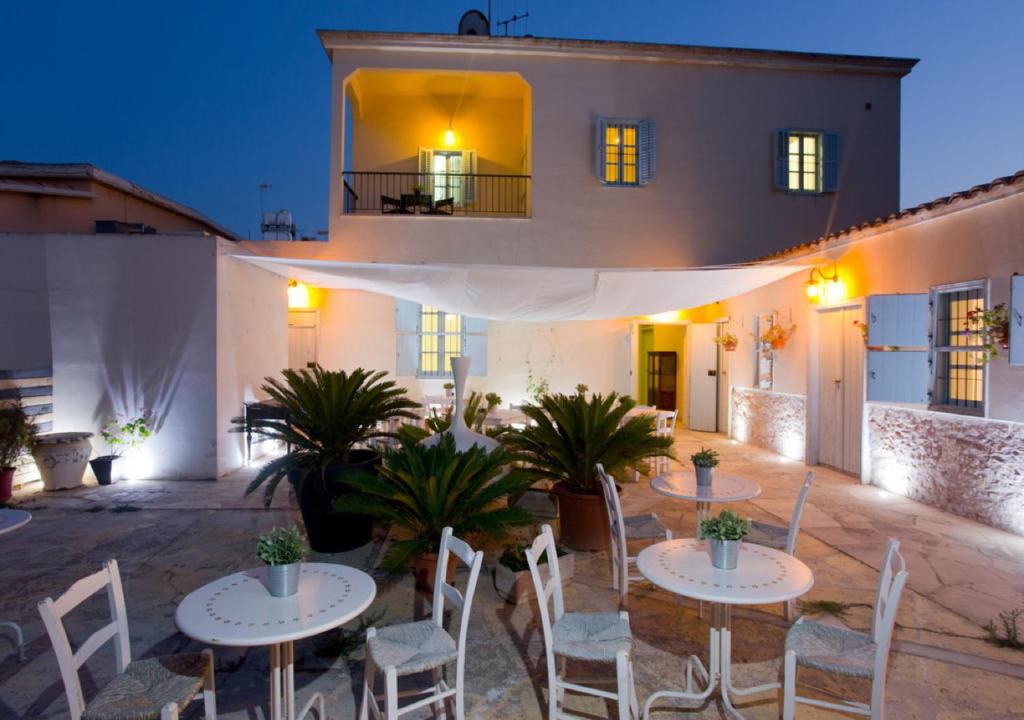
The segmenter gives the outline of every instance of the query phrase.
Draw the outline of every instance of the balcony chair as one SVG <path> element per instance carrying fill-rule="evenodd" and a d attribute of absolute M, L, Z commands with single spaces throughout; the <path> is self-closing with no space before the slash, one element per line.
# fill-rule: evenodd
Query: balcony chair
<path fill-rule="evenodd" d="M 794 720 L 796 702 L 869 717 L 873 720 L 882 720 L 884 713 L 885 681 L 889 652 L 896 616 L 904 586 L 908 576 L 904 560 L 899 551 L 899 541 L 890 538 L 876 593 L 870 634 L 800 618 L 787 633 L 783 666 L 783 720 Z M 871 680 L 870 704 L 852 701 L 830 702 L 795 695 L 798 666 L 851 677 Z"/>
<path fill-rule="evenodd" d="M 744 538 L 748 542 L 781 550 L 790 555 L 795 555 L 797 539 L 799 533 L 801 517 L 814 476 L 813 471 L 808 471 L 795 504 L 788 528 L 751 520 L 751 532 Z M 784 603 L 784 619 L 789 620 L 792 614 L 792 601 Z"/>
<path fill-rule="evenodd" d="M 446 199 L 439 200 L 434 203 L 433 208 L 428 212 L 435 215 L 446 215 L 450 216 L 454 214 L 454 198 L 444 198 Z"/>
<path fill-rule="evenodd" d="M 630 573 L 630 563 L 635 564 L 637 557 L 628 555 L 628 540 L 672 540 L 672 532 L 664 527 L 654 513 L 624 517 L 617 489 L 613 478 L 606 472 L 601 464 L 597 464 L 597 469 L 603 491 L 611 535 L 609 550 L 612 572 L 612 587 L 620 592 L 620 603 L 625 606 L 628 600 L 628 585 L 631 580 L 643 580 L 642 576 Z"/>
<path fill-rule="evenodd" d="M 37 605 L 55 653 L 65 689 L 72 720 L 175 720 L 191 701 L 202 692 L 206 720 L 216 720 L 216 709 L 213 654 L 208 648 L 198 653 L 178 654 L 132 661 L 125 601 L 116 560 L 108 560 L 101 571 L 77 581 L 62 595 L 55 600 L 48 597 Z M 113 621 L 96 631 L 73 652 L 62 618 L 86 600 L 105 588 Z M 117 675 L 86 704 L 77 670 L 109 640 L 113 640 Z"/>
<path fill-rule="evenodd" d="M 402 201 L 386 195 L 380 195 L 381 205 L 381 210 L 382 214 L 408 214 L 408 211 Z"/>
<path fill-rule="evenodd" d="M 561 709 L 566 690 L 617 701 L 619 720 L 639 719 L 639 713 L 631 658 L 632 638 L 627 611 L 603 613 L 565 612 L 555 540 L 549 525 L 545 524 L 541 533 L 525 552 L 538 601 L 548 674 L 548 720 L 559 720 L 577 718 Z M 566 680 L 564 676 L 567 658 L 594 663 L 615 663 L 617 691 L 613 693 Z M 546 557 L 547 582 L 541 577 L 541 557 Z M 553 619 L 548 609 L 549 600 L 553 600 Z M 558 669 L 557 659 L 561 659 L 562 671 Z"/>
<path fill-rule="evenodd" d="M 443 530 L 438 554 L 431 619 L 366 630 L 366 662 L 360 720 L 368 720 L 370 710 L 377 719 L 396 720 L 400 715 L 431 705 L 435 718 L 447 699 L 454 697 L 454 717 L 458 720 L 465 718 L 464 679 L 467 631 L 473 599 L 483 559 L 483 551 L 474 551 L 465 541 L 452 536 L 452 528 L 447 527 Z M 434 684 L 425 690 L 405 691 L 401 695 L 426 696 L 399 708 L 398 678 L 421 673 L 431 671 Z M 470 568 L 464 595 L 445 581 L 451 554 Z M 446 600 L 461 611 L 459 633 L 457 641 L 442 627 Z M 377 669 L 385 675 L 385 711 L 383 715 L 373 689 Z M 455 667 L 454 688 L 444 678 L 444 669 L 453 663 Z"/>

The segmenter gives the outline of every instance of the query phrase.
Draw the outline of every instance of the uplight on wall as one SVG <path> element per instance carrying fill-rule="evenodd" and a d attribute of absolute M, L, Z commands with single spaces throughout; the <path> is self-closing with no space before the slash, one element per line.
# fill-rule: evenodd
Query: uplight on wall
<path fill-rule="evenodd" d="M 288 305 L 288 309 L 305 309 L 310 307 L 310 297 L 309 288 L 304 284 L 295 280 L 289 280 L 287 289 Z"/>

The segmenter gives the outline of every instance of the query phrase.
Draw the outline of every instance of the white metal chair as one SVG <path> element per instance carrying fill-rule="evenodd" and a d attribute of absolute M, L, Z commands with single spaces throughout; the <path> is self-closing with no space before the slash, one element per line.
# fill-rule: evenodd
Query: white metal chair
<path fill-rule="evenodd" d="M 751 520 L 751 532 L 744 538 L 748 542 L 781 550 L 788 554 L 795 556 L 797 542 L 802 514 L 814 476 L 813 471 L 808 471 L 806 475 L 793 510 L 788 528 L 758 521 Z M 784 607 L 784 619 L 789 620 L 792 613 L 792 602 L 785 602 Z"/>
<path fill-rule="evenodd" d="M 544 525 L 541 533 L 525 552 L 538 600 L 548 675 L 548 720 L 578 720 L 578 716 L 567 713 L 561 708 L 566 690 L 617 701 L 619 720 L 639 719 L 639 713 L 631 659 L 632 639 L 627 611 L 604 613 L 565 613 L 555 540 L 550 525 Z M 566 659 L 603 663 L 614 663 L 616 670 L 616 693 L 565 680 L 564 663 Z M 539 568 L 543 556 L 546 560 L 548 578 L 545 583 Z M 560 657 L 563 663 L 561 673 L 556 662 Z M 549 610 L 549 601 L 553 601 L 553 617 Z"/>
<path fill-rule="evenodd" d="M 666 413 L 659 413 L 657 420 L 656 433 L 657 437 L 666 437 L 674 439 L 674 433 L 678 414 L 678 410 L 674 410 Z M 670 469 L 670 459 L 667 455 L 655 456 L 655 474 L 661 474 L 668 473 Z"/>
<path fill-rule="evenodd" d="M 37 605 L 56 655 L 67 697 L 72 720 L 175 720 L 190 702 L 202 692 L 206 720 L 216 720 L 216 709 L 213 654 L 210 650 L 132 661 L 124 596 L 116 560 L 108 560 L 101 571 L 77 581 L 62 595 L 55 600 L 48 597 Z M 73 652 L 62 618 L 87 599 L 103 589 L 107 592 L 112 621 L 95 632 Z M 117 675 L 88 702 L 84 701 L 78 670 L 108 640 L 114 640 Z"/>
<path fill-rule="evenodd" d="M 435 713 L 453 696 L 456 720 L 465 720 L 464 679 L 467 630 L 474 594 L 483 560 L 483 552 L 473 550 L 470 545 L 452 535 L 452 528 L 445 527 L 439 546 L 431 619 L 367 630 L 366 661 L 360 720 L 367 720 L 371 710 L 375 718 L 393 720 L 406 713 L 432 704 Z M 399 708 L 398 678 L 428 671 L 432 673 L 434 684 L 428 689 L 403 692 L 404 696 L 426 696 Z M 453 555 L 470 568 L 464 595 L 446 581 L 449 555 Z M 443 627 L 444 607 L 446 600 L 461 611 L 459 633 L 457 642 Z M 385 677 L 385 709 L 382 713 L 373 689 L 377 668 Z M 444 678 L 444 668 L 455 662 L 455 683 L 451 687 Z"/>
<path fill-rule="evenodd" d="M 601 464 L 596 465 L 603 491 L 610 529 L 610 541 L 609 552 L 612 569 L 612 586 L 619 591 L 621 604 L 625 605 L 628 598 L 628 585 L 631 580 L 643 580 L 640 574 L 630 574 L 630 563 L 635 564 L 637 557 L 628 555 L 628 541 L 644 539 L 659 540 L 672 540 L 672 532 L 665 528 L 654 513 L 624 517 L 614 479 L 606 472 Z"/>
<path fill-rule="evenodd" d="M 899 541 L 890 538 L 876 593 L 870 634 L 800 618 L 790 629 L 786 638 L 783 687 L 783 720 L 794 720 L 796 702 L 861 715 L 877 720 L 884 718 L 884 701 L 887 664 L 894 626 L 902 592 L 908 576 L 904 560 L 899 551 Z M 795 695 L 798 665 L 832 673 L 872 680 L 870 704 L 852 701 L 830 702 Z"/>

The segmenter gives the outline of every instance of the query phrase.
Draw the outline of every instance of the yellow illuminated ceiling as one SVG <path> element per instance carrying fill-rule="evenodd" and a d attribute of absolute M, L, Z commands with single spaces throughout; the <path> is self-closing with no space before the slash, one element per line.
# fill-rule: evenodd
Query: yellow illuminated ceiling
<path fill-rule="evenodd" d="M 382 95 L 415 97 L 430 96 L 457 96 L 464 95 L 484 99 L 522 99 L 528 92 L 528 86 L 518 73 L 424 70 L 359 69 L 348 80 L 357 87 L 360 94 L 366 96 Z"/>

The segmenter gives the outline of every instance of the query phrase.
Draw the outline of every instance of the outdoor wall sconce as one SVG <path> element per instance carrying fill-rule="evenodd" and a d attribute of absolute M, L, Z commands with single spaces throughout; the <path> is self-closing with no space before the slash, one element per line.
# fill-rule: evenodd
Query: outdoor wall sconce
<path fill-rule="evenodd" d="M 832 303 L 843 299 L 845 295 L 845 283 L 840 279 L 837 268 L 833 269 L 831 275 L 826 275 L 820 268 L 816 267 L 810 271 L 809 279 L 805 283 L 805 291 L 807 296 L 812 302 L 821 303 Z"/>
<path fill-rule="evenodd" d="M 304 309 L 310 307 L 310 299 L 309 288 L 304 284 L 293 279 L 288 280 L 287 292 L 288 306 L 289 309 Z"/>

